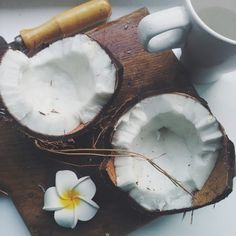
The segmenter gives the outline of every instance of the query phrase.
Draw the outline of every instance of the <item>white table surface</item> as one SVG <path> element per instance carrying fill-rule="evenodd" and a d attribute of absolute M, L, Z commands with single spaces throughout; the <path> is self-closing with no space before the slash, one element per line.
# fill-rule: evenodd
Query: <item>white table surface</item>
<path fill-rule="evenodd" d="M 189 212 L 182 221 L 182 214 L 162 217 L 129 234 L 129 236 L 198 236 L 211 236 L 236 235 L 236 218 L 233 213 L 236 212 L 236 192 L 234 191 L 230 196 L 216 205 L 215 208 L 211 206 L 194 211 L 193 223 L 190 225 L 191 217 Z M 9 43 L 18 34 L 19 30 L 24 28 L 38 25 L 53 15 L 76 5 L 83 1 L 73 0 L 0 0 L 0 26 L 1 34 Z M 207 85 L 200 85 L 196 86 L 199 93 L 203 98 L 207 100 L 212 111 L 225 128 L 228 135 L 231 140 L 236 144 L 236 72 L 232 72 L 222 76 L 218 82 Z M 27 228 L 24 224 L 13 204 L 7 197 L 0 197 L 0 236 L 28 236 L 30 234 Z M 112 20 L 143 6 L 147 6 L 151 12 L 168 7 L 181 4 L 181 0 L 111 0 L 113 7 L 113 11 Z"/>

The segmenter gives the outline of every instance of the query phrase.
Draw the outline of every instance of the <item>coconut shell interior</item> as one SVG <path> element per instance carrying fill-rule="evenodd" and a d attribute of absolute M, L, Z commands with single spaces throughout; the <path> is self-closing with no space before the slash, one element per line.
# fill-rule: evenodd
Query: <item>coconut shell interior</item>
<path fill-rule="evenodd" d="M 150 211 L 150 213 L 157 214 L 162 214 L 160 215 L 168 214 L 196 209 L 210 204 L 213 204 L 225 198 L 232 190 L 232 182 L 234 175 L 234 147 L 233 143 L 229 140 L 221 125 L 220 127 L 223 134 L 222 145 L 222 149 L 220 150 L 218 158 L 214 168 L 210 175 L 208 179 L 205 183 L 202 189 L 193 193 L 192 202 L 192 208 L 185 208 L 176 210 L 160 211 L 162 212 L 156 211 Z M 114 162 L 114 157 L 109 160 L 104 161 L 102 169 L 105 169 L 108 178 L 113 186 L 117 186 L 117 179 Z M 149 212 L 137 204 L 131 197 L 127 196 L 133 207 L 143 212 Z M 112 140 L 113 133 L 110 139 Z M 127 195 L 129 193 L 124 193 Z"/>
<path fill-rule="evenodd" d="M 41 152 L 26 138 L 9 127 L 18 127 L 15 122 L 10 120 L 7 124 L 3 121 L 0 125 L 1 131 L 0 143 L 2 148 L 0 158 L 1 162 L 0 169 L 0 189 L 7 191 L 12 196 L 13 200 L 29 229 L 32 235 L 84 235 L 89 236 L 110 234 L 115 235 L 125 235 L 153 219 L 145 214 L 140 215 L 130 207 L 131 203 L 126 196 L 120 198 L 120 194 L 115 185 L 115 177 L 112 163 L 102 165 L 99 171 L 97 166 L 102 162 L 104 158 L 79 158 L 56 155 L 45 152 Z M 90 37 L 97 41 L 105 48 L 110 51 L 123 67 L 123 79 L 116 93 L 93 126 L 82 134 L 71 137 L 62 137 L 58 140 L 53 141 L 44 136 L 43 142 L 48 148 L 77 147 L 109 147 L 114 126 L 119 118 L 123 114 L 142 98 L 154 94 L 169 92 L 183 92 L 195 97 L 207 105 L 197 94 L 171 50 L 160 54 L 152 54 L 145 52 L 137 37 L 137 26 L 141 19 L 148 14 L 147 9 L 143 8 L 123 17 L 116 21 L 105 24 L 87 32 Z M 43 193 L 39 186 L 46 188 L 54 185 L 55 172 L 64 169 L 71 169 L 79 174 L 86 175 L 91 175 L 97 186 L 97 192 L 95 200 L 101 207 L 96 218 L 86 223 L 80 222 L 76 230 L 68 231 L 56 225 L 52 214 L 42 211 L 43 199 Z M 197 198 L 196 205 L 201 206 L 215 202 L 224 198 L 232 191 L 232 183 L 234 171 L 234 153 L 233 146 L 225 135 L 225 147 L 212 175 Z M 0 40 L 0 57 L 4 54 L 8 46 L 4 40 Z M 95 164 L 95 167 L 79 167 L 78 164 Z M 102 170 L 104 180 L 100 180 Z M 2 115 L 4 120 L 10 116 Z M 33 141 L 41 138 L 31 137 Z M 98 140 L 97 145 L 94 145 L 94 140 Z M 1 106 L 3 112 L 5 107 Z M 111 188 L 106 187 L 107 183 Z"/>
<path fill-rule="evenodd" d="M 4 102 L 2 101 L 4 108 L 5 106 L 6 113 L 6 118 L 8 118 L 12 120 L 14 120 L 14 124 L 24 133 L 30 137 L 34 139 L 40 139 L 41 141 L 45 140 L 56 141 L 63 139 L 69 139 L 75 136 L 77 136 L 85 132 L 92 127 L 95 123 L 99 121 L 99 118 L 103 112 L 109 104 L 109 102 L 116 93 L 122 81 L 123 76 L 122 75 L 123 70 L 122 66 L 112 53 L 112 52 L 106 49 L 105 46 L 101 45 L 103 49 L 110 58 L 111 59 L 111 63 L 115 66 L 116 70 L 116 78 L 114 90 L 114 94 L 108 99 L 107 104 L 105 104 L 99 113 L 89 122 L 85 123 L 81 123 L 76 127 L 72 130 L 68 132 L 63 135 L 55 135 L 57 136 L 37 133 L 37 132 L 32 130 L 18 121 L 10 112 L 8 112 L 7 106 L 4 105 Z M 28 57 L 32 57 L 33 56 L 42 50 L 48 47 L 50 45 L 44 45 L 39 48 L 32 51 L 28 51 L 26 50 L 25 52 Z M 3 46 L 0 52 L 0 58 L 2 58 L 7 50 L 9 48 Z M 3 38 L 1 39 L 3 44 L 7 45 L 4 39 Z"/>

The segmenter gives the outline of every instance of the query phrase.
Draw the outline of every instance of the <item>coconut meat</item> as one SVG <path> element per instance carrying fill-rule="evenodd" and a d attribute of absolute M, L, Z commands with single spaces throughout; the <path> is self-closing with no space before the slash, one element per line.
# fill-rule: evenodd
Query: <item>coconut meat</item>
<path fill-rule="evenodd" d="M 120 148 L 139 153 L 144 155 L 149 158 L 179 182 L 190 192 L 201 190 L 207 180 L 215 165 L 222 143 L 222 135 L 218 122 L 200 102 L 186 95 L 178 94 L 165 94 L 144 99 L 121 118 L 117 124 L 112 141 L 114 148 Z M 149 163 L 142 159 L 128 156 L 126 157 L 117 157 L 114 162 L 117 179 L 117 186 L 128 192 L 131 197 L 139 204 L 146 209 L 150 211 L 160 210 L 161 211 L 187 208 L 192 206 L 192 196 L 181 188 L 176 186 L 166 176 L 159 172 Z"/>
<path fill-rule="evenodd" d="M 9 111 L 21 124 L 38 133 L 49 135 L 63 135 L 71 132 L 76 129 L 82 124 L 86 124 L 92 121 L 98 114 L 114 92 L 116 80 L 116 69 L 110 58 L 104 50 L 94 41 L 87 36 L 78 34 L 74 37 L 63 39 L 52 44 L 47 48 L 41 51 L 31 58 L 29 58 L 21 52 L 9 49 L 4 56 L 0 68 L 0 93 L 4 103 Z"/>

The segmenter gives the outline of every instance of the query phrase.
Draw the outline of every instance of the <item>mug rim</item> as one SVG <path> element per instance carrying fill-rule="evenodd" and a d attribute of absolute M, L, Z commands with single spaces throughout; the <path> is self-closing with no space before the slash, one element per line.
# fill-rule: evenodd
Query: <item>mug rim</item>
<path fill-rule="evenodd" d="M 225 36 L 219 33 L 218 33 L 208 26 L 199 16 L 197 12 L 196 12 L 191 0 L 186 0 L 187 5 L 192 14 L 194 18 L 200 26 L 201 26 L 209 33 L 215 37 L 219 38 L 221 40 L 231 44 L 236 45 L 236 40 L 235 40 L 228 38 Z"/>

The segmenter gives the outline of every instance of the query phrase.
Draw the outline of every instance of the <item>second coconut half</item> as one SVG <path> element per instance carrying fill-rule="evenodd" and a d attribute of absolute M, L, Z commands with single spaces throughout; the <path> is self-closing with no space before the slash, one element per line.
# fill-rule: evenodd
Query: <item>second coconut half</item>
<path fill-rule="evenodd" d="M 194 194 L 200 191 L 206 183 L 213 170 L 222 151 L 226 147 L 224 142 L 226 136 L 221 126 L 216 119 L 205 106 L 202 105 L 200 101 L 186 94 L 173 93 L 149 97 L 144 99 L 136 105 L 120 118 L 115 127 L 111 142 L 114 148 L 118 150 L 126 150 L 126 155 L 121 151 L 122 157 L 115 157 L 112 162 L 112 168 L 107 168 L 108 174 L 113 183 L 127 194 L 139 206 L 143 209 L 149 212 L 166 212 L 179 211 L 185 209 L 190 209 L 194 207 Z M 204 205 L 209 204 L 206 199 L 200 204 Z M 131 153 L 136 153 L 141 154 L 134 157 Z M 152 166 L 154 165 L 158 167 L 159 171 Z"/>

